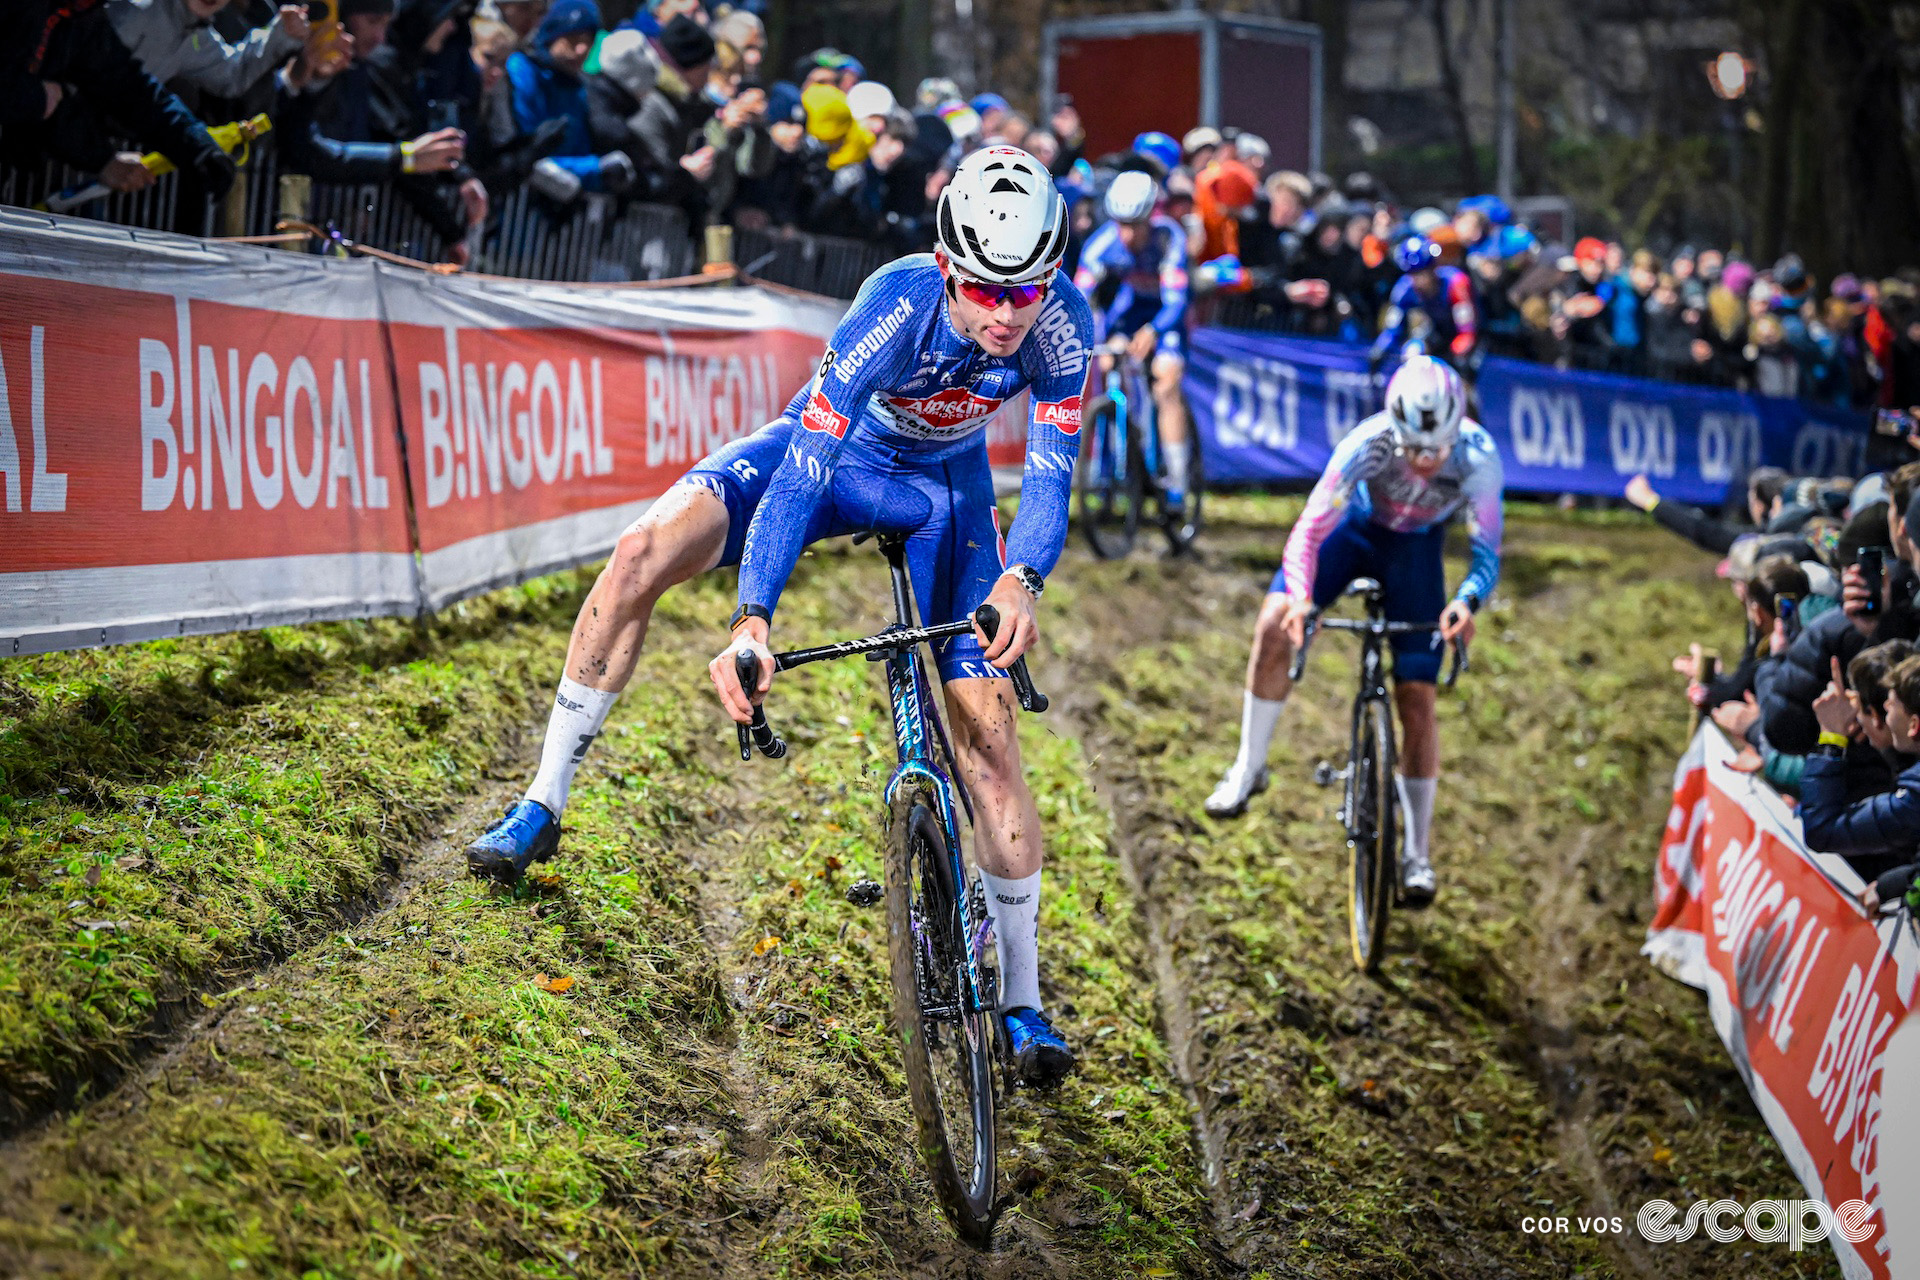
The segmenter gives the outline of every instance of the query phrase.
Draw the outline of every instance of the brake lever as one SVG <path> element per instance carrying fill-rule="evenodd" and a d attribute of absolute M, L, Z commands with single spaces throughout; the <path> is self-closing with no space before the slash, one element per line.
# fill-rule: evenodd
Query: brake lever
<path fill-rule="evenodd" d="M 1316 610 L 1309 613 L 1305 623 L 1302 642 L 1295 652 L 1289 671 L 1289 682 L 1297 682 L 1304 672 L 1310 646 L 1317 632 L 1320 613 Z"/>
<path fill-rule="evenodd" d="M 772 731 L 762 705 L 754 704 L 752 721 L 747 724 L 736 724 L 739 748 L 742 761 L 750 761 L 756 747 L 769 759 L 783 758 L 787 751 L 787 744 Z M 756 654 L 747 649 L 736 652 L 735 667 L 743 692 L 751 699 L 758 686 L 759 660 Z"/>
<path fill-rule="evenodd" d="M 1036 714 L 1045 712 L 1050 707 L 1050 700 L 1035 687 L 1025 657 L 1023 656 L 1013 663 L 1008 670 L 1019 703 L 1023 710 Z M 1000 615 L 994 606 L 983 604 L 976 611 L 974 617 L 990 645 L 995 638 L 1000 622 Z"/>

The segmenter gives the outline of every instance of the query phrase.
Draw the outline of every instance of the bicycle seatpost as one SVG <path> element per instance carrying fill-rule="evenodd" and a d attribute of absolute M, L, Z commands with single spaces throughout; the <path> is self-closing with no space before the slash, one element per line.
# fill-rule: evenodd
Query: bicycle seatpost
<path fill-rule="evenodd" d="M 771 730 L 763 706 L 754 704 L 751 724 L 737 724 L 738 742 L 742 760 L 749 761 L 756 746 L 767 758 L 780 759 L 786 754 L 787 744 Z M 735 660 L 736 672 L 743 690 L 751 702 L 758 685 L 759 661 L 757 655 L 749 651 L 738 651 Z"/>
<path fill-rule="evenodd" d="M 1048 697 L 1038 691 L 1032 680 L 1025 658 L 1021 657 L 1012 664 L 1008 672 L 1013 683 L 1017 699 L 1023 710 L 1034 713 L 1046 712 L 1050 704 Z M 975 613 L 975 619 L 990 643 L 995 639 L 1000 622 L 1000 615 L 995 607 L 983 604 Z"/>

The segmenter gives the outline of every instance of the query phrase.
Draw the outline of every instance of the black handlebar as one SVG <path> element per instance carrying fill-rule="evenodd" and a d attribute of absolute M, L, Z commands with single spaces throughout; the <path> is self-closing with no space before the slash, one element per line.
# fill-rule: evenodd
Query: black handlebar
<path fill-rule="evenodd" d="M 895 629 L 872 637 L 775 655 L 774 667 L 777 671 L 810 662 L 862 653 L 871 653 L 968 633 L 976 622 L 991 644 L 998 630 L 1001 618 L 994 607 L 983 604 L 976 612 L 972 623 L 959 622 L 923 629 Z M 770 759 L 781 759 L 787 752 L 787 743 L 772 731 L 763 707 L 755 702 L 750 724 L 736 724 L 741 760 L 750 761 L 755 748 Z M 1039 714 L 1049 709 L 1049 699 L 1035 688 L 1024 656 L 1014 662 L 1008 671 L 1021 709 Z M 743 691 L 751 701 L 758 689 L 760 665 L 756 653 L 740 650 L 735 657 L 735 669 Z"/>
<path fill-rule="evenodd" d="M 763 707 L 756 702 L 753 707 L 753 718 L 750 724 L 737 724 L 739 749 L 743 761 L 749 761 L 756 746 L 769 759 L 783 758 L 787 751 L 787 743 L 772 732 Z M 735 668 L 743 691 L 751 702 L 758 688 L 759 678 L 759 660 L 755 653 L 743 650 L 736 653 Z"/>
<path fill-rule="evenodd" d="M 1365 621 L 1342 619 L 1327 620 L 1325 625 L 1338 629 L 1386 635 L 1438 630 L 1438 624 L 1388 622 L 1371 618 Z M 1307 615 L 1302 644 L 1296 649 L 1289 671 L 1289 680 L 1296 683 L 1304 672 L 1309 648 L 1322 622 L 1320 610 L 1314 609 Z M 1459 676 L 1470 668 L 1467 646 L 1462 638 L 1456 637 L 1451 643 L 1451 657 L 1443 688 L 1453 688 Z"/>
<path fill-rule="evenodd" d="M 1008 673 L 1012 681 L 1019 703 L 1023 710 L 1036 714 L 1045 712 L 1050 704 L 1049 699 L 1035 688 L 1025 658 L 1021 657 L 1012 664 Z M 997 609 L 990 605 L 982 604 L 976 612 L 975 619 L 991 645 L 1001 622 Z"/>

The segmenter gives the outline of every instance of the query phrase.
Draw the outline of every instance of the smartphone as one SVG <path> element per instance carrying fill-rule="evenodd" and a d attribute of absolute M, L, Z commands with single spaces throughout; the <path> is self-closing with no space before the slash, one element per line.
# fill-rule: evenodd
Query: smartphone
<path fill-rule="evenodd" d="M 1915 432 L 1916 424 L 1912 415 L 1903 409 L 1881 408 L 1876 410 L 1874 421 L 1874 430 L 1876 434 L 1897 438 L 1904 438 Z"/>
<path fill-rule="evenodd" d="M 456 100 L 430 99 L 427 104 L 427 131 L 434 132 L 449 128 L 458 128 L 460 123 L 460 103 Z"/>
<path fill-rule="evenodd" d="M 1776 601 L 1777 615 L 1784 622 L 1789 639 L 1797 638 L 1800 629 L 1798 614 L 1798 598 L 1796 594 L 1784 592 L 1778 595 Z"/>
<path fill-rule="evenodd" d="M 1868 594 L 1862 612 L 1874 616 L 1880 612 L 1883 587 L 1885 548 L 1874 546 L 1860 548 L 1858 563 Z"/>

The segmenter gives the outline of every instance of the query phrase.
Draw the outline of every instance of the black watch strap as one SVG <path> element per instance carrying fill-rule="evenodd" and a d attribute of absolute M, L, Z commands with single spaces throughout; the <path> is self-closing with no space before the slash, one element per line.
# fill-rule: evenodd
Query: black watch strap
<path fill-rule="evenodd" d="M 771 619 L 771 612 L 763 606 L 751 604 L 742 604 L 736 608 L 730 620 L 729 627 L 730 632 L 738 629 L 743 622 L 749 618 L 758 618 L 769 623 Z"/>

